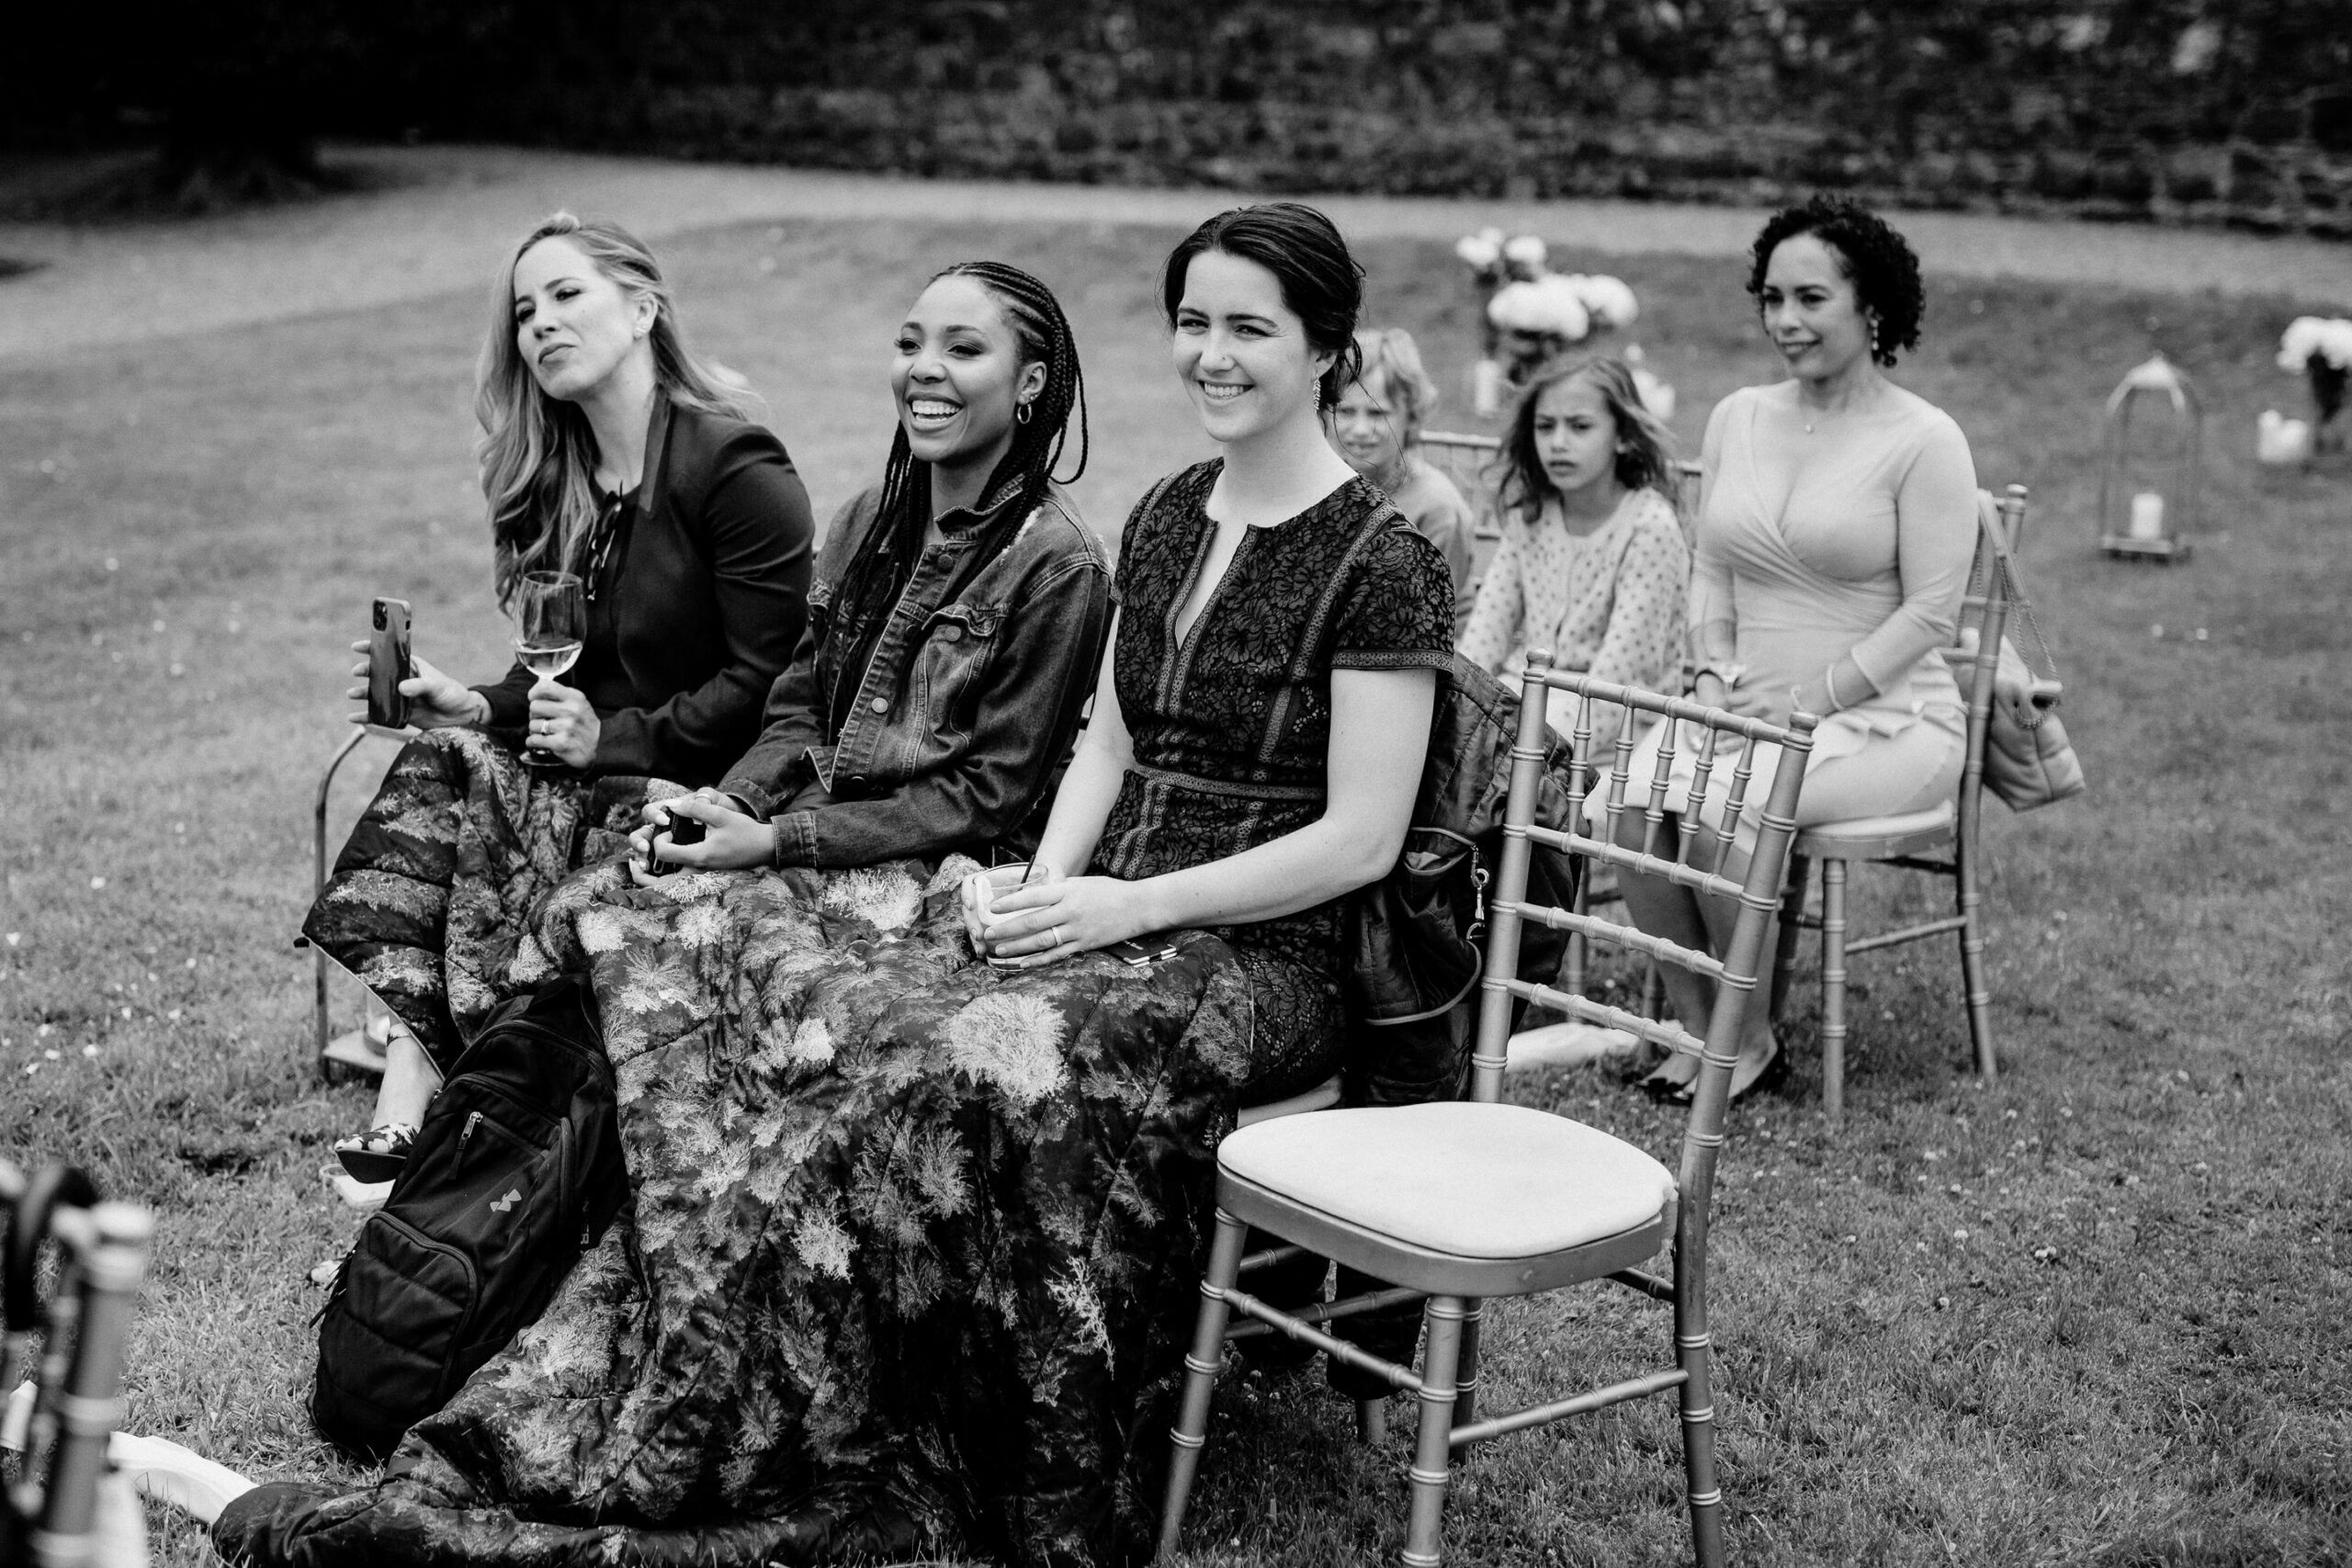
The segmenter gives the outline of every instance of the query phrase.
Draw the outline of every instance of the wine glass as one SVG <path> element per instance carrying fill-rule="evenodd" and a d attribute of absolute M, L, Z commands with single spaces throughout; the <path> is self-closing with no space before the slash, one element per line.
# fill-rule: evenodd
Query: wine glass
<path fill-rule="evenodd" d="M 541 570 L 526 573 L 519 579 L 514 598 L 514 609 L 518 629 L 514 645 L 523 664 L 541 679 L 551 680 L 571 668 L 582 650 L 585 626 L 585 601 L 582 581 L 571 572 Z M 537 767 L 561 767 L 564 763 L 526 739 L 524 761 Z"/>

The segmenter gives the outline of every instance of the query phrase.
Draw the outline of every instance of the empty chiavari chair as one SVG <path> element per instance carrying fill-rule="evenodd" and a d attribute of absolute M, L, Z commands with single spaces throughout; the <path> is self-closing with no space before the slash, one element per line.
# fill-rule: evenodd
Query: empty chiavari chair
<path fill-rule="evenodd" d="M 1163 1561 L 1175 1551 L 1232 1314 L 1239 1314 L 1418 1395 L 1420 1409 L 1405 1563 L 1436 1565 L 1450 1454 L 1478 1442 L 1639 1397 L 1674 1393 L 1680 1404 L 1688 1501 L 1701 1563 L 1724 1560 L 1706 1289 L 1711 1202 L 1742 1025 L 1764 963 L 1812 735 L 1809 716 L 1784 728 L 1555 670 L 1541 652 L 1530 655 L 1490 923 L 1470 1101 L 1312 1112 L 1236 1131 L 1218 1148 L 1217 1227 L 1188 1367 L 1159 1541 Z M 1512 1010 L 1518 1000 L 1534 1001 L 1699 1057 L 1700 1070 L 1676 1172 L 1634 1145 L 1568 1118 L 1500 1101 Z M 1596 1389 L 1481 1419 L 1476 1413 L 1476 1337 L 1482 1300 L 1609 1280 L 1672 1307 L 1667 1363 Z M 1733 936 L 1720 958 L 1645 935 L 1627 926 L 1527 901 L 1532 841 L 1626 873 L 1645 873 L 1739 901 Z M 1717 983 L 1707 1038 L 1519 976 L 1521 930 L 1531 920 L 1685 968 Z M 1533 824 L 1548 689 L 1584 695 L 1577 754 L 1588 755 L 1598 703 L 1685 722 L 1662 751 L 1655 779 L 1630 781 L 1631 742 L 1614 749 L 1592 829 L 1549 830 Z M 1244 1237 L 1252 1226 L 1386 1282 L 1387 1290 L 1291 1314 L 1269 1306 L 1239 1287 Z M 1374 1357 L 1324 1331 L 1329 1322 L 1413 1298 L 1424 1300 L 1425 1341 L 1419 1371 Z M 1696 747 L 1694 799 L 1718 785 L 1725 806 L 1713 824 L 1690 812 L 1670 843 L 1661 826 L 1675 741 Z M 1651 830 L 1640 852 L 1615 841 L 1633 789 L 1645 794 Z M 1742 815 L 1755 827 L 1744 874 L 1724 874 Z M 1585 771 L 1577 770 L 1576 825 L 1584 823 Z M 1670 1248 L 1664 1273 L 1639 1267 Z"/>
<path fill-rule="evenodd" d="M 7 1396 L 6 1447 L 23 1452 L 21 1475 L 0 1502 L 0 1562 L 51 1568 L 139 1568 L 144 1562 L 143 1517 L 127 1489 L 102 1500 L 110 1438 L 120 1418 L 124 1350 L 129 1325 L 146 1267 L 153 1224 L 144 1209 L 98 1201 L 85 1175 L 53 1166 L 28 1181 L 0 1161 L 0 1204 L 7 1211 L 5 1286 L 6 1340 L 0 1343 L 0 1395 Z M 58 1259 L 54 1285 L 45 1297 L 39 1288 L 42 1258 L 53 1247 Z M 19 1379 L 37 1364 L 37 1378 L 19 1394 Z"/>
<path fill-rule="evenodd" d="M 1957 932 L 1970 1035 L 1979 1075 L 1989 1087 L 1996 1074 L 1983 912 L 1982 826 L 1984 762 L 2000 650 L 2010 605 L 2008 558 L 2023 530 L 2027 487 L 2012 484 L 1999 500 L 1979 491 L 1979 544 L 1955 645 L 1945 653 L 1966 699 L 1966 750 L 1962 776 L 1954 797 L 1922 812 L 1807 826 L 1794 839 L 1775 970 L 1775 1001 L 1785 992 L 1800 929 L 1821 931 L 1821 1042 L 1824 1111 L 1833 1119 L 1842 1114 L 1845 1048 L 1848 1036 L 1847 961 L 1854 955 Z M 1954 886 L 1955 913 L 1855 941 L 1848 932 L 1848 867 L 1858 861 L 1887 864 L 1950 878 Z M 1810 866 L 1820 864 L 1820 913 L 1804 912 Z"/>

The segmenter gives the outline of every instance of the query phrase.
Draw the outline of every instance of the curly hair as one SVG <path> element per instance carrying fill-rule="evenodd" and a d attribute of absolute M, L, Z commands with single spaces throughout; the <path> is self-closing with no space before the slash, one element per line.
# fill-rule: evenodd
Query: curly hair
<path fill-rule="evenodd" d="M 1873 359 L 1884 368 L 1895 365 L 1897 351 L 1916 347 L 1926 301 L 1917 256 L 1905 239 L 1876 214 L 1851 198 L 1818 194 L 1802 205 L 1779 210 L 1763 226 L 1751 249 L 1751 269 L 1747 288 L 1751 299 L 1760 298 L 1770 257 L 1783 240 L 1811 232 L 1831 250 L 1844 276 L 1853 284 L 1859 307 L 1875 320 Z"/>

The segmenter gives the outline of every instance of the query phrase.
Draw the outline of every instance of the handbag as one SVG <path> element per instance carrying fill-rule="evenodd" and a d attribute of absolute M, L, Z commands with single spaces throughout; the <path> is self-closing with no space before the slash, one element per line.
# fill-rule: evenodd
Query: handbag
<path fill-rule="evenodd" d="M 1351 895 L 1346 906 L 1350 963 L 1342 990 L 1359 1035 L 1343 1079 L 1343 1105 L 1397 1105 L 1458 1098 L 1466 1082 L 1485 957 L 1486 890 L 1500 852 L 1521 698 L 1492 674 L 1457 654 L 1439 677 L 1429 750 L 1400 859 L 1385 876 Z M 1574 763 L 1567 743 L 1547 728 L 1537 824 L 1557 829 L 1572 826 L 1567 784 Z M 1573 902 L 1582 863 L 1550 847 L 1531 842 L 1529 898 L 1566 907 Z M 1565 945 L 1565 934 L 1532 924 L 1522 939 L 1521 967 L 1548 975 Z"/>
<path fill-rule="evenodd" d="M 1983 782 L 2015 812 L 2025 812 L 2083 794 L 2086 786 L 2080 761 L 2056 710 L 2064 694 L 2030 601 L 2021 589 L 2007 549 L 1996 549 L 1995 565 L 2007 590 L 2013 628 L 2021 623 L 2039 662 L 2038 668 L 2005 631 L 1996 663 L 1994 697 L 1983 754 Z"/>

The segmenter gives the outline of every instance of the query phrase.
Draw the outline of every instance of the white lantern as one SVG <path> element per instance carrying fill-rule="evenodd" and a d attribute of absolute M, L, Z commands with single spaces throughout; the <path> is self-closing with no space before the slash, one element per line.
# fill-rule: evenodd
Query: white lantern
<path fill-rule="evenodd" d="M 2107 402 L 2098 515 L 2100 545 L 2111 556 L 2168 562 L 2188 558 L 2199 509 L 2203 417 L 2199 401 L 2183 374 L 2159 353 L 2127 374 Z"/>

